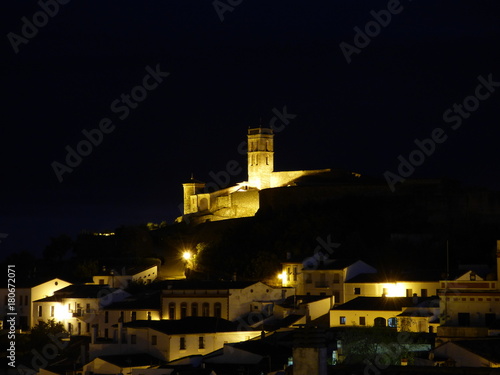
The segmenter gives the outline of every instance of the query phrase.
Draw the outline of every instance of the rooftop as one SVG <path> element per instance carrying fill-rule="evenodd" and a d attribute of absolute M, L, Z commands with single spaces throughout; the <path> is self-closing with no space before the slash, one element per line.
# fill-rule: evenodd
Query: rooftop
<path fill-rule="evenodd" d="M 405 307 L 439 307 L 439 299 L 434 298 L 410 297 L 359 297 L 331 309 L 334 310 L 358 310 L 381 311 L 400 311 Z"/>
<path fill-rule="evenodd" d="M 131 328 L 150 328 L 166 334 L 178 334 L 201 333 L 232 332 L 239 330 L 237 322 L 232 322 L 221 318 L 209 317 L 188 317 L 178 320 L 138 320 L 122 324 L 124 327 Z"/>

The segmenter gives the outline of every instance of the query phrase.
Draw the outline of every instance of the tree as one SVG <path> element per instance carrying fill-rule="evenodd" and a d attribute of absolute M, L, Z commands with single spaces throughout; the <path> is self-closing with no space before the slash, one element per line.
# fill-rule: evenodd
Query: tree
<path fill-rule="evenodd" d="M 40 349 L 47 344 L 51 342 L 55 339 L 59 339 L 68 334 L 61 322 L 57 322 L 53 319 L 51 319 L 46 322 L 41 321 L 30 330 L 29 337 L 32 347 L 36 349 Z"/>

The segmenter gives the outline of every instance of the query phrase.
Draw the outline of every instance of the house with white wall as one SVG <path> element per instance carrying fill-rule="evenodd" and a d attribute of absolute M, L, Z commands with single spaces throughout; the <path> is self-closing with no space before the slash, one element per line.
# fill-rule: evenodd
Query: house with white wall
<path fill-rule="evenodd" d="M 274 301 L 283 300 L 289 293 L 293 294 L 293 289 L 272 287 L 261 282 L 215 281 L 187 280 L 171 280 L 158 283 L 154 286 L 162 289 L 162 319 L 173 320 L 191 316 L 210 317 L 218 317 L 229 320 L 235 320 L 239 317 L 254 311 L 251 304 L 258 301 L 263 306 Z"/>
<path fill-rule="evenodd" d="M 93 276 L 93 284 L 108 285 L 113 288 L 121 288 L 125 289 L 132 282 L 140 282 L 146 284 L 153 282 L 158 276 L 158 267 L 156 264 L 151 266 L 127 266 L 108 268 L 104 267 L 98 274 Z"/>
<path fill-rule="evenodd" d="M 375 326 L 384 327 L 386 326 L 412 332 L 424 332 L 435 331 L 438 324 L 439 304 L 437 298 L 407 297 L 358 297 L 341 305 L 333 307 L 330 311 L 330 327 L 343 327 L 352 326 L 371 327 Z M 429 329 L 430 325 L 434 328 Z"/>
<path fill-rule="evenodd" d="M 38 323 L 33 318 L 33 302 L 43 298 L 52 296 L 55 292 L 72 284 L 64 280 L 58 278 L 46 279 L 29 279 L 18 278 L 16 283 L 15 302 L 16 311 L 20 329 L 26 330 L 31 328 Z M 7 314 L 9 291 L 7 287 L 0 288 L 0 300 L 2 304 L 0 307 L 0 314 L 3 322 L 7 318 Z"/>
<path fill-rule="evenodd" d="M 470 367 L 493 368 L 500 368 L 500 339 L 496 338 L 490 338 L 486 339 L 465 340 L 449 341 L 435 348 L 430 356 L 437 366 L 448 365 L 452 365 L 455 367 Z"/>
<path fill-rule="evenodd" d="M 51 296 L 34 301 L 33 305 L 32 318 L 34 322 L 45 321 L 52 319 L 63 324 L 66 330 L 72 335 L 91 335 L 91 325 L 98 325 L 99 320 L 98 315 L 100 314 L 103 307 L 115 302 L 122 300 L 130 295 L 122 289 L 111 288 L 107 285 L 80 284 L 70 285 L 57 291 Z M 101 327 L 97 327 L 99 337 L 104 336 L 104 331 Z"/>
<path fill-rule="evenodd" d="M 323 261 L 317 262 L 310 264 L 306 261 L 302 264 L 291 262 L 282 263 L 282 271 L 281 278 L 283 286 L 296 286 L 296 294 L 305 295 L 309 294 L 312 295 L 335 296 L 335 303 L 345 303 L 345 291 L 344 284 L 351 279 L 359 275 L 369 273 L 375 273 L 376 269 L 361 260 L 328 259 Z"/>
<path fill-rule="evenodd" d="M 103 338 L 110 338 L 111 334 L 114 330 L 113 326 L 119 323 L 125 323 L 137 320 L 160 320 L 162 315 L 162 294 L 160 290 L 147 290 L 147 291 L 129 296 L 120 301 L 115 302 L 103 307 L 101 312 L 98 316 L 98 322 Z"/>
<path fill-rule="evenodd" d="M 116 326 L 112 340 L 100 340 L 93 335 L 89 350 L 90 360 L 105 355 L 132 354 L 147 353 L 158 359 L 168 362 L 184 357 L 194 355 L 203 355 L 222 348 L 224 344 L 243 341 L 260 336 L 260 331 L 240 331 L 238 324 L 224 319 L 211 317 L 188 317 L 180 320 L 138 320 L 124 324 L 120 323 Z"/>
<path fill-rule="evenodd" d="M 383 296 L 390 297 L 412 297 L 416 295 L 420 297 L 436 296 L 440 288 L 439 275 L 425 275 L 425 272 L 414 272 L 410 273 L 404 273 L 389 275 L 385 273 L 381 273 L 361 274 L 349 280 L 344 284 L 345 296 L 345 302 L 349 301 L 360 296 L 371 297 L 379 297 Z"/>

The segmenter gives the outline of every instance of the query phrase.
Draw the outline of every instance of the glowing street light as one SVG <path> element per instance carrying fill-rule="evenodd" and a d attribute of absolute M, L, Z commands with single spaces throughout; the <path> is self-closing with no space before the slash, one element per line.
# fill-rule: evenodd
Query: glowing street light
<path fill-rule="evenodd" d="M 182 257 L 184 260 L 189 261 L 192 257 L 192 253 L 189 251 L 184 251 L 182 255 Z"/>

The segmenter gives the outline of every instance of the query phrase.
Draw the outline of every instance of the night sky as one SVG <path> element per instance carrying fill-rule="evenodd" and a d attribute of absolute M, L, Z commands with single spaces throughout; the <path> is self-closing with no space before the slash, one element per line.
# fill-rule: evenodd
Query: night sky
<path fill-rule="evenodd" d="M 119 226 L 164 221 L 171 223 L 181 213 L 182 185 L 191 176 L 207 182 L 213 181 L 209 173 L 224 171 L 229 160 L 239 161 L 243 172 L 232 178 L 234 182 L 246 180 L 246 158 L 237 151 L 249 126 L 268 125 L 277 112 L 282 112 L 285 106 L 290 120 L 275 137 L 275 170 L 341 168 L 381 178 L 386 170 L 397 173 L 400 155 L 406 158 L 417 148 L 413 140 L 431 137 L 437 127 L 448 137 L 417 167 L 411 177 L 451 177 L 469 185 L 500 189 L 498 137 L 500 98 L 500 4 L 496 1 L 334 1 L 330 2 L 223 0 L 218 2 L 204 1 L 70 1 L 55 8 L 50 0 L 52 17 L 42 15 L 40 2 L 5 3 L 2 13 L 2 125 L 0 133 L 1 170 L 0 249 L 3 254 L 24 250 L 40 254 L 50 237 L 65 233 L 75 237 L 80 230 L 109 231 Z M 66 164 L 67 146 L 74 149 L 86 138 L 82 131 L 98 128 L 102 122 L 108 131 L 86 156 L 59 181 L 52 163 Z M 458 122 L 453 104 L 465 104 L 470 108 Z M 368 40 L 357 36 L 356 27 L 372 34 Z M 480 75 L 491 84 L 477 90 Z M 25 25 L 26 21 L 39 23 L 38 32 Z M 349 44 L 352 53 L 346 56 L 340 47 Z M 158 81 L 144 78 L 154 70 Z M 125 100 L 132 92 L 138 100 Z M 386 26 L 374 23 L 377 16 Z"/>

